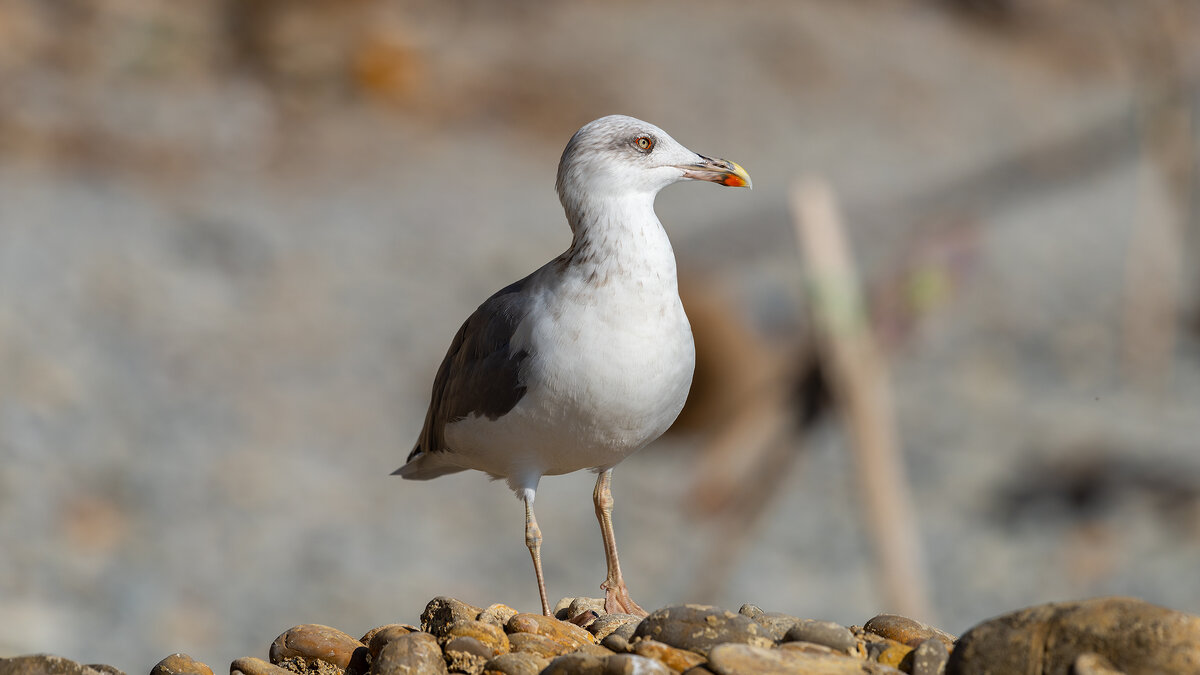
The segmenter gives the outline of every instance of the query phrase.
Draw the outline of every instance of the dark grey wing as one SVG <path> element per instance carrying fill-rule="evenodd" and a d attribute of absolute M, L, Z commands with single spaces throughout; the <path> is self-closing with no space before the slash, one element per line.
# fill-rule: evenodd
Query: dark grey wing
<path fill-rule="evenodd" d="M 444 430 L 446 425 L 474 414 L 496 419 L 510 411 L 525 394 L 526 389 L 519 379 L 520 368 L 529 355 L 526 350 L 513 348 L 511 343 L 518 326 L 528 313 L 529 298 L 520 293 L 528 281 L 528 277 L 499 291 L 478 307 L 457 332 L 434 379 L 431 402 L 421 434 L 407 461 L 411 462 L 423 454 L 445 451 Z"/>

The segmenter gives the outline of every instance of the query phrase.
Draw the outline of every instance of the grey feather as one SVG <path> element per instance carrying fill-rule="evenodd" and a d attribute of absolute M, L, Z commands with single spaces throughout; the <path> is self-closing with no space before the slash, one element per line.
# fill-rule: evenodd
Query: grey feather
<path fill-rule="evenodd" d="M 463 469 L 441 463 L 420 466 L 422 458 L 435 453 L 451 451 L 445 444 L 444 431 L 447 424 L 476 414 L 494 420 L 509 412 L 524 396 L 527 388 L 520 381 L 520 368 L 529 355 L 524 349 L 515 349 L 511 343 L 518 326 L 528 313 L 528 299 L 520 293 L 528 281 L 528 277 L 499 291 L 478 307 L 464 323 L 454 338 L 434 380 L 431 401 L 423 428 L 406 464 L 394 473 L 407 478 L 426 479 Z"/>

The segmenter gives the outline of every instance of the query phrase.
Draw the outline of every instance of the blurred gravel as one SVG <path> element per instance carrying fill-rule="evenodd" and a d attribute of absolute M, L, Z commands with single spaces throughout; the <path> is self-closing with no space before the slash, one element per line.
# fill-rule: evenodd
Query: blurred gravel
<path fill-rule="evenodd" d="M 431 75 L 450 75 L 435 110 L 360 101 L 289 113 L 254 79 L 98 78 L 85 88 L 52 68 L 23 67 L 0 52 L 0 69 L 23 95 L 4 104 L 0 135 L 15 151 L 0 155 L 0 459 L 0 655 L 46 651 L 144 673 L 164 654 L 181 650 L 216 666 L 257 651 L 283 626 L 320 622 L 353 632 L 413 617 L 433 594 L 536 608 L 519 504 L 505 488 L 473 473 L 410 484 L 386 475 L 403 462 L 423 418 L 432 374 L 460 321 L 487 295 L 565 249 L 570 238 L 552 189 L 558 154 L 575 127 L 618 110 L 653 121 L 696 150 L 737 160 L 755 177 L 753 193 L 679 186 L 661 196 L 658 210 L 676 242 L 682 265 L 719 279 L 769 332 L 795 326 L 800 279 L 784 205 L 788 182 L 804 171 L 828 176 L 843 196 L 866 272 L 881 280 L 928 234 L 926 219 L 975 222 L 962 272 L 893 356 L 893 381 L 938 617 L 916 617 L 957 634 L 988 615 L 1043 601 L 1126 593 L 1188 612 L 1200 613 L 1200 505 L 1164 510 L 1147 491 L 1118 491 L 1097 511 L 1062 505 L 1006 521 L 995 512 L 1003 493 L 1049 461 L 1114 454 L 1139 465 L 1169 467 L 1185 484 L 1200 485 L 1200 348 L 1186 336 L 1161 387 L 1133 388 L 1122 378 L 1120 324 L 1130 226 L 1163 198 L 1135 147 L 1094 172 L 963 213 L 912 214 L 907 199 L 1083 128 L 1130 119 L 1137 82 L 1105 48 L 1087 68 L 1067 43 L 989 33 L 922 3 L 772 3 L 736 8 L 704 2 L 688 8 L 679 43 L 659 36 L 681 7 L 580 4 L 503 17 L 431 16 L 412 41 Z M 837 429 L 824 426 L 804 442 L 805 455 L 764 520 L 719 605 L 755 604 L 846 623 L 881 612 L 857 508 L 853 468 Z M 632 592 L 647 608 L 685 601 L 704 550 L 721 543 L 683 507 L 696 439 L 675 435 L 615 471 L 616 527 Z M 550 595 L 593 595 L 603 577 L 603 556 L 590 502 L 590 474 L 543 480 L 538 499 Z M 499 83 L 543 73 L 514 94 Z M 503 77 L 486 69 L 502 54 Z"/>

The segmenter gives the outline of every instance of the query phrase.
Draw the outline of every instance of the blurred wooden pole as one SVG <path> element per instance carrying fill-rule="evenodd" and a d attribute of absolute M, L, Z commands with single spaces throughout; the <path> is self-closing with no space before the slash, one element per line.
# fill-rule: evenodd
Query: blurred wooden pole
<path fill-rule="evenodd" d="M 825 182 L 810 177 L 795 184 L 790 193 L 791 209 L 802 256 L 807 266 L 807 294 L 817 336 L 817 349 L 827 369 L 836 404 L 849 435 L 856 460 L 863 510 L 867 527 L 874 544 L 886 609 L 928 622 L 932 620 L 917 524 L 905 470 L 897 443 L 893 406 L 886 366 L 870 330 L 859 278 L 852 262 L 831 188 Z"/>
<path fill-rule="evenodd" d="M 1138 178 L 1139 202 L 1126 260 L 1123 323 L 1124 368 L 1127 380 L 1152 389 L 1163 389 L 1171 370 L 1179 328 L 1179 320 L 1185 289 L 1186 232 L 1191 227 L 1193 236 L 1200 234 L 1193 209 L 1197 156 L 1190 79 L 1185 71 L 1186 54 L 1185 13 L 1176 1 L 1154 0 L 1146 3 L 1145 20 L 1122 26 L 1128 33 L 1125 40 L 1137 80 L 1135 89 L 1142 157 Z"/>

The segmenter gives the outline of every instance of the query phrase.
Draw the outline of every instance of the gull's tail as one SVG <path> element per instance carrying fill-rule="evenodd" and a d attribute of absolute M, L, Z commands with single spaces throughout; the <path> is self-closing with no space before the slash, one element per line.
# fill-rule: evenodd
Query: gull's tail
<path fill-rule="evenodd" d="M 409 455 L 405 464 L 390 475 L 398 475 L 405 479 L 420 480 L 427 480 L 448 474 L 463 471 L 463 467 L 451 464 L 445 460 L 446 452 L 427 452 L 418 444 Z"/>

